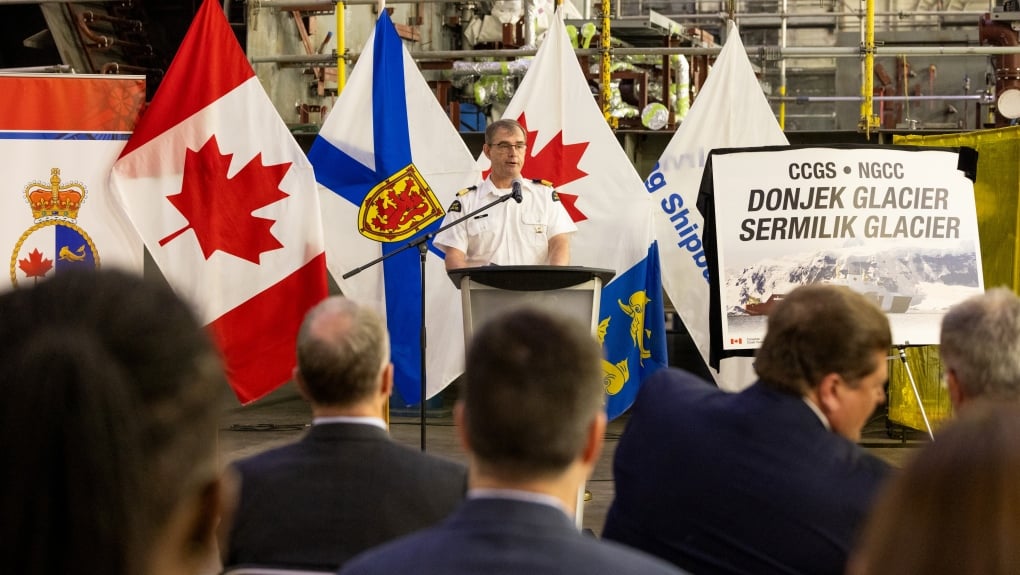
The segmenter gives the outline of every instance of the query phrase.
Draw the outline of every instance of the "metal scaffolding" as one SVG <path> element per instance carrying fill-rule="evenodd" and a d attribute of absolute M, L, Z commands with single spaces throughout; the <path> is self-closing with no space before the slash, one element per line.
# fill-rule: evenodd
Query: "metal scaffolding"
<path fill-rule="evenodd" d="M 878 96 L 875 92 L 875 59 L 881 57 L 952 56 L 988 56 L 1020 54 L 1020 46 L 944 45 L 928 44 L 904 45 L 884 45 L 875 38 L 875 17 L 921 20 L 980 17 L 986 12 L 970 10 L 921 10 L 917 9 L 876 11 L 874 0 L 861 0 L 861 9 L 824 12 L 790 12 L 790 4 L 797 4 L 796 0 L 782 0 L 778 12 L 736 12 L 734 0 L 728 0 L 728 12 L 667 15 L 677 21 L 681 30 L 694 30 L 688 27 L 711 21 L 723 22 L 728 19 L 777 27 L 779 31 L 778 45 L 744 45 L 748 56 L 764 62 L 777 62 L 779 70 L 778 97 L 769 98 L 778 104 L 778 117 L 781 127 L 785 128 L 787 103 L 860 101 L 859 130 L 867 135 L 881 127 L 881 117 L 875 113 L 876 102 L 901 101 L 898 96 Z M 787 64 L 789 60 L 810 59 L 840 59 L 855 58 L 861 62 L 861 82 L 859 96 L 806 97 L 788 97 Z M 593 20 L 600 26 L 600 46 L 596 48 L 578 48 L 574 50 L 578 57 L 598 58 L 603 111 L 611 125 L 615 122 L 608 107 L 612 57 L 659 56 L 716 57 L 722 46 L 704 46 L 694 42 L 688 46 L 657 46 L 621 47 L 612 45 L 611 0 L 599 0 L 599 17 Z M 338 36 L 338 48 L 331 54 L 298 54 L 249 56 L 253 64 L 276 64 L 283 67 L 338 67 L 338 87 L 343 88 L 346 66 L 356 62 L 361 53 L 348 51 L 341 32 Z M 846 22 L 859 19 L 861 34 L 860 44 L 853 46 L 788 46 L 787 26 L 797 21 L 810 27 L 847 29 Z M 498 59 L 517 60 L 533 57 L 538 51 L 530 47 L 513 49 L 417 50 L 410 52 L 413 59 L 419 62 L 454 61 L 473 61 L 481 59 Z M 351 0 L 343 1 L 259 0 L 258 7 L 308 11 L 336 11 L 338 31 L 344 26 L 343 10 L 350 5 L 374 5 L 378 0 Z M 987 94 L 969 94 L 962 96 L 939 96 L 938 99 L 965 100 L 989 104 Z M 448 0 L 387 0 L 387 4 L 448 4 Z M 634 17 L 622 16 L 619 0 L 616 4 L 617 21 L 633 21 Z M 468 73 L 446 70 L 440 74 L 447 78 Z M 902 101 L 924 98 L 904 95 Z M 584 2 L 586 15 L 592 2 Z"/>

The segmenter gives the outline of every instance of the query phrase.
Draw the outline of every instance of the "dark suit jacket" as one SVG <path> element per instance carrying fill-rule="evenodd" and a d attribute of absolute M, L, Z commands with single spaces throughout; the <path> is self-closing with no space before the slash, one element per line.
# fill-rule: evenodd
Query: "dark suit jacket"
<path fill-rule="evenodd" d="M 390 575 L 402 573 L 420 575 L 574 575 L 623 574 L 675 575 L 680 572 L 669 564 L 627 548 L 582 535 L 562 511 L 547 505 L 506 499 L 485 498 L 467 500 L 452 516 L 439 525 L 370 551 L 348 562 L 340 572 L 344 575 Z"/>
<path fill-rule="evenodd" d="M 336 423 L 313 426 L 301 441 L 239 461 L 235 465 L 241 476 L 240 501 L 229 537 L 225 565 L 261 564 L 334 570 L 352 556 L 371 547 L 436 523 L 453 511 L 464 497 L 467 483 L 466 469 L 460 464 L 427 455 L 394 442 L 385 431 L 371 425 Z"/>
<path fill-rule="evenodd" d="M 726 393 L 684 371 L 673 369 L 659 371 L 642 385 L 614 458 L 615 498 L 607 514 L 603 536 L 637 547 L 696 573 L 755 574 L 841 574 L 854 539 L 877 488 L 889 472 L 889 466 L 850 441 L 827 430 L 802 398 L 773 390 L 759 382 L 739 394 Z"/>

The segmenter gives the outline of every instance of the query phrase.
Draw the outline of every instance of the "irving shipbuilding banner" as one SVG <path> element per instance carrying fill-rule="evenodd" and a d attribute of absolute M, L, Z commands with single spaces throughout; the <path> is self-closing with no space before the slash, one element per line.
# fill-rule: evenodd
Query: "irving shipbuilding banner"
<path fill-rule="evenodd" d="M 896 344 L 938 344 L 941 317 L 950 306 L 983 290 L 982 270 L 972 181 L 958 168 L 959 155 L 956 151 L 885 147 L 783 147 L 714 151 L 710 158 L 698 206 L 708 205 L 714 231 L 717 281 L 713 281 L 713 315 L 718 316 L 722 350 L 747 350 L 759 348 L 766 329 L 766 314 L 784 295 L 799 285 L 817 283 L 844 285 L 871 297 L 888 315 Z"/>

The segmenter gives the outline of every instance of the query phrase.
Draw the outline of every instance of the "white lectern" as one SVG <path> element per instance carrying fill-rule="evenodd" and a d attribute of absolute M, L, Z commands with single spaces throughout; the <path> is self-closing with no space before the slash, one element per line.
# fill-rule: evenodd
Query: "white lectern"
<path fill-rule="evenodd" d="M 493 317 L 509 309 L 526 305 L 547 309 L 577 319 L 590 326 L 593 334 L 597 328 L 602 286 L 614 276 L 615 272 L 607 269 L 572 266 L 487 266 L 452 270 L 448 274 L 461 291 L 465 342 L 469 342 L 474 330 Z"/>

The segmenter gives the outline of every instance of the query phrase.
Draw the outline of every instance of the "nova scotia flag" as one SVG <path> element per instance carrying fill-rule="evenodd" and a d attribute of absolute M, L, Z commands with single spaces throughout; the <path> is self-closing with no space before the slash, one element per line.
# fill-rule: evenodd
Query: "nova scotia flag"
<path fill-rule="evenodd" d="M 653 238 L 653 205 L 642 181 L 598 108 L 572 48 L 564 24 L 558 14 L 503 117 L 519 120 L 526 128 L 528 149 L 522 176 L 551 181 L 578 228 L 571 242 L 571 265 L 613 269 L 617 274 L 602 290 L 598 335 L 604 349 L 603 372 L 607 395 L 607 415 L 613 419 L 632 405 L 642 380 L 667 364 L 663 302 L 657 246 Z"/>
<path fill-rule="evenodd" d="M 418 249 L 410 249 L 345 280 L 342 275 L 400 247 L 422 234 L 434 232 L 456 193 L 479 179 L 474 159 L 426 83 L 397 34 L 388 14 L 384 10 L 347 83 L 308 154 L 319 180 L 326 241 L 327 266 L 345 295 L 384 311 L 391 340 L 396 390 L 407 405 L 420 403 L 420 332 L 422 287 Z M 426 258 L 427 391 L 426 399 L 443 389 L 463 368 L 464 343 L 459 293 L 446 274 L 440 252 L 430 246 Z"/>

